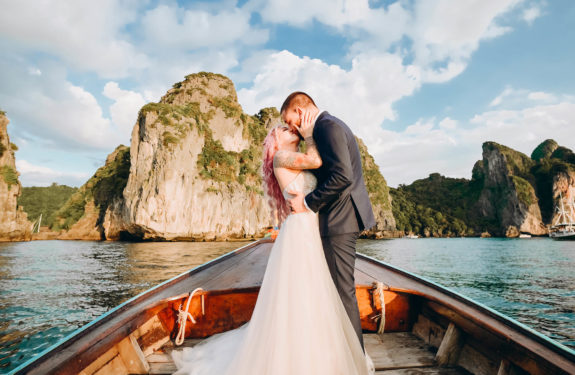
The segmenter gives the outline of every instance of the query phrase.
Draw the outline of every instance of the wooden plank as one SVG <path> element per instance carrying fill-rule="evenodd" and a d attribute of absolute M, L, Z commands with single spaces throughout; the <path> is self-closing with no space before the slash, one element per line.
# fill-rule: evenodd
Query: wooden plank
<path fill-rule="evenodd" d="M 498 370 L 497 375 L 509 375 L 511 366 L 508 360 L 501 360 L 500 363 Z"/>
<path fill-rule="evenodd" d="M 413 326 L 412 333 L 421 339 L 427 344 L 435 348 L 439 348 L 445 334 L 446 330 L 441 326 L 427 317 L 420 313 L 416 322 Z"/>
<path fill-rule="evenodd" d="M 468 300 L 450 291 L 406 273 L 375 261 L 358 254 L 355 266 L 364 273 L 375 279 L 390 285 L 392 291 L 402 291 L 420 296 L 439 307 L 435 310 L 452 321 L 453 315 L 459 319 L 455 323 L 468 334 L 472 336 L 466 327 L 476 326 L 475 332 L 493 339 L 488 345 L 496 347 L 503 350 L 505 357 L 516 366 L 532 374 L 547 374 L 551 373 L 564 374 L 575 374 L 575 355 L 550 344 L 531 332 Z M 474 337 L 478 342 L 482 342 L 481 338 Z"/>
<path fill-rule="evenodd" d="M 173 362 L 169 363 L 154 363 L 150 364 L 150 369 L 149 374 L 160 375 L 168 374 L 172 374 L 177 371 L 177 368 Z"/>
<path fill-rule="evenodd" d="M 491 360 L 481 353 L 469 345 L 464 345 L 461 351 L 460 356 L 458 361 L 458 365 L 476 375 L 490 375 L 497 374 L 498 370 L 498 363 Z"/>
<path fill-rule="evenodd" d="M 92 375 L 119 354 L 118 350 L 116 346 L 114 346 L 90 364 L 79 373 L 79 375 Z"/>
<path fill-rule="evenodd" d="M 173 362 L 173 361 L 170 354 L 165 352 L 163 353 L 158 352 L 147 356 L 146 359 L 150 364 L 155 363 L 164 363 Z"/>
<path fill-rule="evenodd" d="M 365 349 L 372 359 L 374 363 L 376 370 L 386 370 L 404 368 L 413 368 L 431 366 L 435 366 L 434 354 L 427 345 L 413 334 L 406 332 L 397 332 L 395 333 L 386 333 L 382 335 L 374 334 L 364 334 L 364 339 Z"/>
<path fill-rule="evenodd" d="M 144 355 L 137 342 L 136 338 L 132 335 L 128 335 L 124 340 L 117 344 L 118 350 L 121 357 L 125 364 L 127 370 L 132 374 L 147 374 L 149 370 L 149 366 Z"/>
<path fill-rule="evenodd" d="M 376 375 L 465 375 L 470 374 L 466 371 L 458 368 L 451 368 L 429 367 L 424 368 L 419 368 L 401 369 L 378 371 L 375 372 Z"/>
<path fill-rule="evenodd" d="M 126 368 L 124 363 L 119 354 L 109 362 L 93 374 L 96 375 L 126 375 L 129 373 Z"/>
<path fill-rule="evenodd" d="M 450 323 L 442 341 L 436 354 L 435 358 L 439 366 L 443 366 L 443 367 L 456 365 L 463 345 L 464 339 L 464 335 L 462 331 L 454 324 Z"/>
<path fill-rule="evenodd" d="M 161 347 L 170 340 L 169 332 L 163 325 L 156 314 L 152 318 L 132 332 L 132 336 L 136 338 L 141 349 L 145 357 Z"/>

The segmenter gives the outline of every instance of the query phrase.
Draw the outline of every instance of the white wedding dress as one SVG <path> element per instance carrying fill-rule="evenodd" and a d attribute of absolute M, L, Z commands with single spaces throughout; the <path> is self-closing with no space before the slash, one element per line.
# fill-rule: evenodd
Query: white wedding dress
<path fill-rule="evenodd" d="M 175 374 L 212 375 L 226 374 L 235 375 L 354 375 L 374 374 L 373 365 L 369 356 L 365 355 L 332 280 L 324 255 L 319 230 L 317 213 L 308 212 L 289 215 L 283 224 L 272 249 L 254 311 L 250 321 L 240 328 L 212 336 L 194 347 L 173 351 L 172 356 L 178 369 Z M 315 188 L 316 180 L 311 172 L 302 171 L 284 190 L 284 196 L 290 198 L 286 191 L 293 190 L 301 191 L 306 194 Z"/>

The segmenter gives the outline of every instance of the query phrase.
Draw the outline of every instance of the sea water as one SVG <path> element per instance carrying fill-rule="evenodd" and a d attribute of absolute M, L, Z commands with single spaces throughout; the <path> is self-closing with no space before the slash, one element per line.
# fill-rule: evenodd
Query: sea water
<path fill-rule="evenodd" d="M 0 373 L 6 373 L 57 342 L 75 330 L 130 298 L 161 282 L 246 244 L 230 242 L 209 243 L 173 242 L 139 243 L 75 241 L 34 241 L 15 243 L 0 243 Z M 575 242 L 556 242 L 546 238 L 520 239 L 494 239 L 463 238 L 459 239 L 425 239 L 359 240 L 358 251 L 429 279 L 509 316 L 570 347 L 575 349 Z"/>

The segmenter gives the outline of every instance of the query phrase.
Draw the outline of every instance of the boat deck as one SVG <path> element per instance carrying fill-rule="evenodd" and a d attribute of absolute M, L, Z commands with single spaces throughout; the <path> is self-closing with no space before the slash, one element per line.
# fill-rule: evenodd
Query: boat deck
<path fill-rule="evenodd" d="M 435 358 L 435 350 L 415 335 L 409 332 L 394 332 L 396 333 L 372 334 L 364 334 L 364 340 L 367 351 L 373 359 L 377 374 L 386 375 L 413 375 L 417 374 L 436 375 L 461 375 L 470 373 L 459 367 L 438 367 Z M 150 374 L 171 374 L 177 370 L 170 354 L 175 348 L 172 340 L 159 350 L 145 357 L 150 366 Z M 191 347 L 202 341 L 197 339 L 189 339 L 184 341 L 182 347 Z"/>

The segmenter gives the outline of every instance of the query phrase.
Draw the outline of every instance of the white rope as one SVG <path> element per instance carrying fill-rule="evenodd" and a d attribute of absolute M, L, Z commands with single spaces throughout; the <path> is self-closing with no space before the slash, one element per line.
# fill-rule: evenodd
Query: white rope
<path fill-rule="evenodd" d="M 184 310 L 181 309 L 181 304 L 178 313 L 178 317 L 179 331 L 175 343 L 178 347 L 180 345 L 184 342 L 185 334 L 185 330 L 187 319 L 189 318 L 193 324 L 196 324 L 196 320 L 194 318 L 191 313 L 188 312 L 189 306 L 192 299 L 195 293 L 199 291 L 203 291 L 203 288 L 197 288 L 192 292 L 191 292 L 189 296 Z M 201 295 L 202 311 L 202 315 L 205 315 L 204 296 L 205 295 Z"/>
<path fill-rule="evenodd" d="M 382 309 L 380 321 L 378 328 L 378 334 L 382 334 L 384 333 L 385 323 L 385 308 L 384 289 L 389 289 L 389 286 L 388 286 L 381 282 L 377 281 L 375 283 L 374 281 L 375 290 L 374 296 L 376 292 L 377 293 L 380 299 L 381 306 Z"/>

